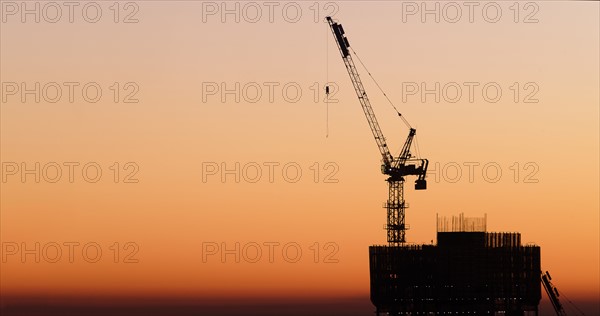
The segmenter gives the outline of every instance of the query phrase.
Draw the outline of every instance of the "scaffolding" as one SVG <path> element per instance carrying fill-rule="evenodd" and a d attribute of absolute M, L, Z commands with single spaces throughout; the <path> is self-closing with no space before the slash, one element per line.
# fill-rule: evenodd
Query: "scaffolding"
<path fill-rule="evenodd" d="M 453 216 L 450 218 L 444 217 L 440 217 L 436 213 L 437 224 L 436 228 L 437 232 L 485 232 L 487 228 L 487 213 L 482 218 L 472 217 L 465 217 L 463 213 L 458 216 Z"/>

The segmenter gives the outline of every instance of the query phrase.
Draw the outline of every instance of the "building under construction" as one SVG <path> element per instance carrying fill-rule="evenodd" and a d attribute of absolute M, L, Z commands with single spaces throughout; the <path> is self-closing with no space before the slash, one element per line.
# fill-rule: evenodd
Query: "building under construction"
<path fill-rule="evenodd" d="M 540 259 L 540 248 L 536 246 L 522 246 L 519 233 L 486 233 L 486 218 L 466 218 L 462 216 L 448 218 L 438 218 L 437 233 L 437 245 L 370 246 L 370 258 L 371 301 L 376 306 L 376 315 L 537 315 L 541 292 L 540 276 L 541 272 Z"/>

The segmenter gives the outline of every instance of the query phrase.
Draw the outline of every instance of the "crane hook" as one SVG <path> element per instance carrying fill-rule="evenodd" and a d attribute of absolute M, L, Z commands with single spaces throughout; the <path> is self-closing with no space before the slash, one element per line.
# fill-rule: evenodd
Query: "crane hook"
<path fill-rule="evenodd" d="M 330 92 L 329 85 L 325 85 L 325 90 L 326 96 L 325 100 L 326 106 L 326 138 L 328 138 L 329 132 L 329 92 Z"/>

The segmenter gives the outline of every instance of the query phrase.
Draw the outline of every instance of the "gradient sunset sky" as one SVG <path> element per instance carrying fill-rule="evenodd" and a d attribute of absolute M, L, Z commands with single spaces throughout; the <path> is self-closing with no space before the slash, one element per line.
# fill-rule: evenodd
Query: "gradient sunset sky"
<path fill-rule="evenodd" d="M 346 1 L 326 3 L 296 2 L 302 14 L 293 24 L 295 6 L 282 14 L 285 1 L 274 7 L 272 23 L 265 3 L 257 2 L 263 13 L 254 24 L 255 9 L 240 1 L 240 22 L 232 15 L 209 14 L 211 3 L 196 1 L 139 1 L 128 7 L 110 8 L 113 2 L 98 1 L 103 13 L 97 24 L 88 22 L 80 15 L 83 4 L 75 8 L 74 23 L 69 23 L 66 6 L 58 23 L 21 21 L 21 15 L 2 15 L 0 53 L 2 90 L 0 156 L 3 165 L 0 224 L 3 255 L 0 286 L 3 296 L 100 296 L 238 299 L 268 298 L 369 297 L 368 245 L 385 243 L 385 210 L 381 207 L 387 197 L 386 179 L 380 172 L 380 157 L 324 17 L 331 12 L 343 24 L 351 45 L 395 104 L 417 130 L 420 154 L 430 160 L 429 190 L 414 192 L 411 178 L 406 185 L 408 240 L 412 243 L 435 243 L 436 215 L 488 216 L 488 231 L 521 232 L 523 242 L 541 246 L 543 270 L 549 270 L 556 285 L 573 301 L 600 301 L 599 249 L 599 2 L 537 1 L 534 7 L 511 9 L 512 2 L 497 2 L 503 11 L 497 23 L 486 22 L 481 12 L 484 2 L 475 8 L 472 24 L 462 1 L 462 18 L 456 23 L 417 14 L 403 17 L 403 1 Z M 57 263 L 6 253 L 13 244 L 30 246 L 67 243 L 98 243 L 103 255 L 96 264 L 85 261 L 77 247 L 71 264 L 65 250 Z M 409 132 L 363 69 L 359 69 L 388 143 L 396 154 Z M 402 87 L 415 83 L 432 89 L 437 81 L 442 86 L 456 81 L 463 90 L 459 102 L 433 101 L 433 95 L 409 95 L 404 103 Z M 234 246 L 261 245 L 263 253 L 257 263 L 214 255 L 202 258 L 208 244 Z M 42 167 L 53 161 L 62 166 L 63 177 L 55 183 L 10 173 L 10 166 L 33 168 L 38 161 Z M 6 89 L 16 86 L 32 89 L 37 81 L 42 86 L 55 81 L 63 90 L 59 102 L 34 101 L 34 95 L 9 94 Z M 248 172 L 237 184 L 234 175 L 206 175 L 207 165 L 232 168 L 238 163 Z M 80 90 L 88 82 L 97 82 L 103 94 L 97 103 L 86 102 Z M 95 184 L 81 177 L 81 166 L 96 162 L 103 172 Z M 502 87 L 502 97 L 495 103 L 483 99 L 481 88 L 489 82 Z M 293 242 L 303 251 L 297 263 L 289 263 L 280 250 Z M 284 164 L 299 166 L 303 174 L 295 184 L 281 174 Z M 323 88 L 327 80 L 336 84 L 335 102 L 324 104 Z M 481 173 L 485 165 L 499 166 L 502 173 L 497 182 L 485 177 Z M 222 88 L 234 89 L 236 82 L 246 91 L 237 103 L 233 94 L 223 94 Z M 64 162 L 79 162 L 71 184 Z M 469 103 L 466 82 L 476 82 L 474 101 Z M 70 103 L 65 82 L 79 83 Z M 270 263 L 265 243 L 279 243 Z M 274 178 L 270 181 L 265 163 L 276 163 Z M 252 180 L 255 165 L 261 166 L 262 176 L 255 184 Z M 136 262 L 124 263 L 125 257 L 135 250 Z M 111 247 L 117 243 L 120 250 L 116 262 Z M 130 92 L 137 103 L 122 102 Z M 115 82 L 119 83 L 119 102 L 115 102 Z M 469 164 L 475 165 L 473 179 L 469 179 Z M 273 100 L 269 100 L 269 84 L 274 88 Z M 208 87 L 218 87 L 216 94 L 207 93 Z M 456 179 L 456 165 L 461 166 L 461 177 Z M 294 86 L 302 90 L 295 102 Z M 120 171 L 115 184 L 115 161 Z M 524 102 L 529 94 L 537 103 Z M 515 81 L 520 95 L 515 99 Z"/>

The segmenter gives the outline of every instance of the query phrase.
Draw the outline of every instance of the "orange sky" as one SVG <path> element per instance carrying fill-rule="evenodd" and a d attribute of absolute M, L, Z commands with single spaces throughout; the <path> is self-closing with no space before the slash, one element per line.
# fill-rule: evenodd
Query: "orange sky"
<path fill-rule="evenodd" d="M 76 14 L 73 21 L 21 23 L 19 16 L 8 15 L 1 25 L 1 80 L 4 85 L 57 82 L 63 88 L 60 101 L 34 103 L 32 94 L 22 103 L 19 95 L 5 95 L 1 110 L 2 164 L 24 162 L 28 168 L 55 162 L 62 166 L 63 177 L 57 183 L 35 182 L 33 176 L 8 175 L 2 184 L 0 235 L 5 256 L 10 243 L 44 246 L 54 242 L 62 246 L 63 255 L 57 263 L 35 263 L 31 254 L 23 264 L 17 253 L 2 261 L 2 293 L 121 293 L 129 295 L 232 295 L 347 296 L 368 293 L 368 245 L 385 243 L 383 203 L 387 197 L 385 178 L 379 172 L 379 155 L 326 23 L 315 23 L 311 3 L 299 3 L 303 13 L 296 24 L 284 20 L 278 6 L 271 24 L 266 10 L 258 23 L 249 23 L 250 16 L 242 15 L 240 23 L 210 15 L 202 22 L 202 2 L 138 2 L 137 23 L 114 23 L 109 3 L 102 5 L 104 15 L 98 23 L 88 23 Z M 489 231 L 521 231 L 523 241 L 541 245 L 543 269 L 550 271 L 561 291 L 584 300 L 599 298 L 598 181 L 599 28 L 598 3 L 564 2 L 539 3 L 538 23 L 522 23 L 526 10 L 515 24 L 509 4 L 502 4 L 503 14 L 498 23 L 488 23 L 478 14 L 472 24 L 464 17 L 457 23 L 422 21 L 409 15 L 403 24 L 401 2 L 337 2 L 337 17 L 343 24 L 351 44 L 393 101 L 417 129 L 421 155 L 431 161 L 430 167 L 460 164 L 463 177 L 455 183 L 430 174 L 428 190 L 415 192 L 409 184 L 407 220 L 412 229 L 407 233 L 409 242 L 427 243 L 435 238 L 435 214 L 487 215 Z M 388 143 L 398 151 L 408 132 L 363 69 L 359 69 Z M 419 93 L 402 102 L 402 82 L 433 84 L 455 82 L 463 84 L 463 98 L 457 103 L 421 101 Z M 262 177 L 256 184 L 243 178 L 238 184 L 230 174 L 222 184 L 218 173 L 203 180 L 203 162 L 233 167 L 237 161 L 252 176 L 254 162 L 261 166 Z M 203 244 L 209 242 L 252 250 L 256 242 L 264 255 L 255 263 L 228 256 L 224 264 L 217 255 L 202 258 Z M 498 103 L 488 103 L 477 89 L 474 102 L 468 102 L 464 82 L 497 83 L 503 90 Z M 86 263 L 78 247 L 72 264 L 68 260 L 64 242 L 97 243 L 104 253 L 97 263 Z M 236 103 L 232 94 L 222 103 L 221 82 L 230 89 L 255 82 L 261 89 L 261 100 L 252 104 L 255 84 Z M 326 110 L 321 89 L 327 80 L 338 83 L 337 103 L 329 104 L 329 135 L 326 139 Z M 97 82 L 103 92 L 100 101 L 89 104 L 80 94 L 87 82 Z M 82 166 L 95 161 L 103 171 L 99 182 L 89 183 L 81 175 Z M 482 167 L 493 162 L 503 171 L 499 182 L 491 183 L 481 175 Z M 292 163 L 303 171 L 298 183 L 289 183 L 281 173 L 284 165 Z M 288 242 L 301 247 L 302 255 L 297 263 L 289 263 L 281 250 Z M 523 103 L 528 81 L 538 86 L 537 103 Z M 285 84 L 299 86 L 302 94 L 298 102 L 289 101 L 295 94 L 281 95 Z M 122 263 L 133 248 L 122 249 L 128 241 L 137 244 L 136 263 Z M 203 83 L 216 85 L 221 90 L 203 100 Z M 137 183 L 123 183 L 134 167 L 124 169 L 127 162 L 135 162 Z M 78 162 L 73 183 L 69 183 L 66 162 Z M 79 82 L 70 104 L 65 82 Z M 137 103 L 121 102 L 135 88 L 127 83 L 135 82 Z M 268 162 L 278 162 L 272 183 L 268 180 Z M 467 175 L 469 161 L 478 163 L 471 183 Z M 279 243 L 269 263 L 266 243 Z M 519 103 L 514 101 L 513 82 L 520 83 Z M 121 249 L 116 264 L 111 246 L 117 241 Z M 114 103 L 114 82 L 119 82 L 119 103 Z M 525 183 L 526 176 L 537 167 L 533 183 Z M 114 180 L 114 162 L 119 162 L 118 184 Z M 322 262 L 334 249 L 336 262 Z M 134 10 L 121 8 L 119 20 Z M 268 101 L 270 82 L 274 88 L 273 102 Z M 321 7 L 318 16 L 323 18 L 330 8 Z M 520 173 L 515 183 L 515 162 Z"/>

